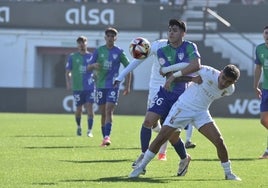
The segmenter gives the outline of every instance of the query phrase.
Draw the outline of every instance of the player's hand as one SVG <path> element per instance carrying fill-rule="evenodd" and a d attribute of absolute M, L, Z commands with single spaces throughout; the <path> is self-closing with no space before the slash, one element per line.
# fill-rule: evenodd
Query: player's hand
<path fill-rule="evenodd" d="M 166 75 L 162 70 L 162 66 L 159 70 L 160 76 L 161 74 L 164 78 Z"/>
<path fill-rule="evenodd" d="M 257 97 L 260 99 L 262 96 L 262 92 L 259 88 L 255 88 L 255 92 Z"/>
<path fill-rule="evenodd" d="M 120 81 L 116 80 L 115 80 L 113 84 L 114 89 L 115 88 L 118 88 L 120 84 Z"/>
<path fill-rule="evenodd" d="M 168 91 L 170 91 L 171 84 L 175 79 L 175 78 L 172 74 L 167 80 L 164 86 L 164 88 Z"/>
<path fill-rule="evenodd" d="M 98 63 L 94 63 L 92 64 L 91 64 L 87 66 L 87 70 L 99 69 L 99 64 Z"/>
<path fill-rule="evenodd" d="M 130 92 L 130 88 L 126 88 L 125 90 L 124 88 L 123 95 L 128 95 Z"/>
<path fill-rule="evenodd" d="M 194 83 L 201 84 L 203 81 L 201 77 L 202 76 L 197 75 L 199 76 L 192 77 L 192 80 Z"/>
<path fill-rule="evenodd" d="M 99 63 L 94 63 L 93 65 L 92 63 L 93 69 L 99 69 L 100 67 Z"/>

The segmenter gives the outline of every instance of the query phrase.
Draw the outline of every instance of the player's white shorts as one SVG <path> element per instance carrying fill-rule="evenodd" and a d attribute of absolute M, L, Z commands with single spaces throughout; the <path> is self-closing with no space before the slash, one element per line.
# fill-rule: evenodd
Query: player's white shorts
<path fill-rule="evenodd" d="M 165 120 L 163 125 L 165 126 L 169 126 L 175 128 L 179 128 L 184 129 L 188 124 L 192 124 L 197 130 L 205 124 L 210 122 L 214 122 L 208 110 L 204 110 L 196 111 L 190 110 L 190 108 L 184 105 L 182 102 L 178 101 L 176 102 L 175 102 L 170 111 L 169 114 Z"/>

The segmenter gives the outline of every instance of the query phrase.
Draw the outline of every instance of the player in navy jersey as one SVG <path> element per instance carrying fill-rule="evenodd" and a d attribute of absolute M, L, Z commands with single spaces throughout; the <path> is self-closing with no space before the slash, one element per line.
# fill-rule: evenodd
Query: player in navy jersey
<path fill-rule="evenodd" d="M 147 102 L 147 107 L 148 109 L 158 91 L 161 85 L 162 86 L 163 86 L 165 82 L 165 78 L 161 75 L 160 74 L 159 69 L 160 71 L 160 65 L 157 58 L 157 50 L 163 47 L 168 45 L 169 43 L 167 39 L 158 39 L 160 40 L 156 40 L 151 43 L 151 47 L 150 54 L 147 56 L 152 56 L 154 59 L 152 63 L 153 63 L 151 70 L 149 85 L 149 90 Z M 119 75 L 116 79 L 115 81 L 115 85 L 120 83 L 128 73 L 132 71 L 143 62 L 146 60 L 144 59 L 133 59 L 133 60 L 126 68 L 121 71 Z M 162 145 L 159 151 L 158 158 L 160 160 L 165 160 L 167 159 L 166 155 L 167 147 L 167 141 L 166 143 Z M 152 127 L 155 132 L 159 132 L 161 127 L 160 121 L 158 121 L 156 125 Z M 147 148 L 142 143 L 141 148 L 143 154 L 145 152 Z M 193 143 L 189 143 L 188 146 L 193 147 Z M 135 161 L 132 166 L 134 169 L 136 165 Z M 148 134 L 148 136 L 150 136 L 151 137 L 152 136 Z M 142 138 L 141 134 L 140 137 Z M 187 132 L 189 132 L 188 129 Z M 149 142 L 148 145 L 149 147 Z"/>
<path fill-rule="evenodd" d="M 114 44 L 117 38 L 118 31 L 114 28 L 109 27 L 105 31 L 105 38 L 106 44 L 101 46 L 95 50 L 88 66 L 88 70 L 94 70 L 96 77 L 97 99 L 97 103 L 99 106 L 101 114 L 101 127 L 103 139 L 101 145 L 102 146 L 108 146 L 112 143 L 110 137 L 111 133 L 114 109 L 117 104 L 119 95 L 119 86 L 114 88 L 113 84 L 115 79 L 118 75 L 119 69 L 121 64 L 125 67 L 129 64 L 129 60 L 123 50 L 119 47 Z M 126 76 L 125 87 L 123 93 L 124 96 L 130 92 L 131 76 L 131 72 Z"/>
<path fill-rule="evenodd" d="M 70 54 L 67 61 L 66 66 L 66 72 L 65 76 L 66 80 L 66 86 L 68 90 L 71 89 L 73 90 L 73 94 L 76 107 L 75 118 L 77 126 L 77 136 L 81 136 L 82 134 L 81 124 L 82 108 L 84 104 L 87 111 L 88 119 L 87 118 L 88 125 L 88 129 L 87 134 L 89 137 L 93 137 L 92 131 L 94 114 L 93 107 L 95 100 L 95 86 L 94 79 L 92 71 L 87 71 L 87 66 L 92 55 L 87 49 L 87 38 L 84 36 L 79 36 L 76 41 L 77 42 L 78 52 Z"/>
<path fill-rule="evenodd" d="M 202 84 L 191 83 L 189 87 L 182 93 L 173 105 L 159 133 L 155 139 L 150 145 L 148 150 L 145 153 L 143 160 L 139 165 L 129 176 L 129 177 L 133 178 L 145 173 L 145 169 L 148 163 L 152 160 L 162 144 L 178 129 L 182 129 L 191 122 L 200 133 L 204 135 L 207 139 L 213 143 L 217 150 L 217 154 L 221 162 L 221 164 L 224 170 L 226 180 L 235 180 L 240 181 L 241 179 L 232 172 L 231 165 L 229 158 L 227 149 L 225 145 L 224 140 L 217 126 L 211 116 L 209 111 L 209 107 L 213 101 L 222 97 L 232 95 L 235 89 L 234 83 L 240 78 L 240 70 L 235 65 L 227 65 L 220 71 L 208 66 L 201 66 L 203 67 L 196 73 L 202 77 Z M 175 78 L 185 74 L 184 69 L 177 72 L 171 73 L 164 87 L 167 90 L 172 90 L 173 88 Z M 175 69 L 171 71 L 176 71 L 179 69 Z"/>
<path fill-rule="evenodd" d="M 168 33 L 168 39 L 170 43 L 166 46 L 161 48 L 157 51 L 158 60 L 161 66 L 167 66 L 175 64 L 186 63 L 188 64 L 182 69 L 184 75 L 188 75 L 199 70 L 200 66 L 201 66 L 200 57 L 197 47 L 194 43 L 184 40 L 184 38 L 186 31 L 186 26 L 184 22 L 174 19 L 169 20 Z M 160 119 L 164 120 L 173 104 L 177 99 L 181 93 L 183 93 L 187 85 L 187 81 L 192 81 L 194 78 L 186 78 L 183 83 L 181 79 L 180 79 L 173 83 L 170 92 L 161 86 L 158 92 L 155 96 L 146 113 L 144 121 L 141 128 L 140 136 L 141 138 L 142 152 L 135 162 L 132 164 L 134 169 L 141 161 L 144 155 L 144 153 L 148 148 L 151 137 L 151 129 L 157 122 Z M 180 176 L 184 176 L 186 173 L 191 159 L 189 154 L 187 154 L 184 145 L 183 141 L 179 137 L 179 133 L 174 133 L 169 140 L 172 145 L 175 149 L 181 159 L 177 175 Z M 168 78 L 171 74 L 167 74 L 166 77 Z"/>
<path fill-rule="evenodd" d="M 260 120 L 262 125 L 268 130 L 268 65 L 268 25 L 264 27 L 263 32 L 264 43 L 260 44 L 256 47 L 255 71 L 254 78 L 254 89 L 257 97 L 261 99 L 260 112 Z M 258 158 L 263 159 L 268 159 L 268 136 L 267 138 L 267 143 L 266 148 L 263 154 Z M 261 76 L 262 74 L 263 80 L 261 89 L 259 88 Z"/>

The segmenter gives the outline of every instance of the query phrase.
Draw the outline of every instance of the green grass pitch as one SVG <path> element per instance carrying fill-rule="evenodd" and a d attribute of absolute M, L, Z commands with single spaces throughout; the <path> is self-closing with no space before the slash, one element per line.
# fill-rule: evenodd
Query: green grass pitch
<path fill-rule="evenodd" d="M 96 115 L 94 122 L 94 138 L 87 138 L 86 133 L 86 115 L 83 116 L 83 134 L 80 138 L 75 135 L 76 129 L 73 114 L 40 114 L 0 113 L 0 187 L 6 188 L 57 187 L 64 188 L 68 187 L 77 188 L 81 187 L 100 188 L 127 188 L 170 188 L 179 187 L 186 188 L 190 187 L 221 188 L 239 187 L 248 188 L 261 188 L 268 187 L 268 160 L 259 160 L 258 158 L 264 151 L 267 141 L 267 132 L 259 123 L 259 119 L 247 119 L 215 118 L 218 125 L 223 135 L 229 151 L 229 156 L 232 162 L 232 168 L 235 173 L 242 178 L 241 182 L 224 180 L 223 170 L 218 160 L 214 146 L 209 142 L 195 129 L 192 140 L 197 143 L 197 148 L 187 150 L 192 158 L 188 172 L 185 177 L 177 177 L 176 174 L 178 162 L 178 158 L 170 145 L 168 146 L 167 161 L 159 161 L 155 158 L 147 167 L 147 172 L 145 176 L 132 180 L 127 177 L 132 170 L 130 165 L 139 154 L 139 131 L 144 116 L 123 116 L 115 115 L 112 132 L 112 145 L 106 148 L 99 147 L 101 142 L 100 123 L 100 116 Z M 185 132 L 182 132 L 181 137 L 185 139 Z M 153 133 L 153 138 L 157 134 Z"/>

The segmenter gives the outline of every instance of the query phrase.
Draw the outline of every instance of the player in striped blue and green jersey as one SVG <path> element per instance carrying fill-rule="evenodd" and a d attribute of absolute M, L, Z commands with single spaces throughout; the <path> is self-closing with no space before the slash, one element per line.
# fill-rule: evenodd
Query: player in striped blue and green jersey
<path fill-rule="evenodd" d="M 260 44 L 256 47 L 255 71 L 254 78 L 254 88 L 257 98 L 261 98 L 260 113 L 261 124 L 268 130 L 268 25 L 264 27 L 263 33 L 264 43 Z M 266 149 L 264 153 L 260 158 L 261 159 L 268 159 L 268 136 L 267 138 L 267 145 Z M 261 90 L 259 87 L 260 79 L 262 74 L 262 83 Z"/>
<path fill-rule="evenodd" d="M 123 50 L 119 47 L 114 44 L 117 38 L 117 30 L 114 28 L 107 28 L 105 31 L 105 38 L 106 44 L 97 48 L 94 52 L 92 57 L 90 61 L 90 65 L 88 66 L 88 70 L 94 70 L 96 77 L 97 100 L 101 113 L 101 127 L 103 139 L 101 146 L 107 146 L 111 144 L 110 136 L 111 132 L 112 124 L 113 113 L 118 101 L 119 93 L 119 86 L 114 86 L 114 82 L 119 73 L 119 69 L 121 64 L 125 67 L 129 64 L 129 60 Z M 125 86 L 123 94 L 125 95 L 130 92 L 131 72 L 126 76 Z"/>
<path fill-rule="evenodd" d="M 73 53 L 69 55 L 68 60 L 66 64 L 66 83 L 67 89 L 72 89 L 73 93 L 74 99 L 76 106 L 75 118 L 77 126 L 77 135 L 82 136 L 81 125 L 82 108 L 84 104 L 87 111 L 88 117 L 88 129 L 87 134 L 89 137 L 93 137 L 92 131 L 94 114 L 93 107 L 95 100 L 95 84 L 93 72 L 87 70 L 87 66 L 89 62 L 92 55 L 87 49 L 87 38 L 83 36 L 77 37 L 77 42 L 78 52 Z"/>

